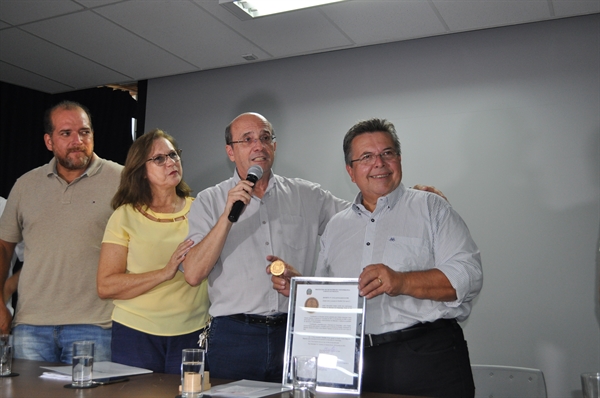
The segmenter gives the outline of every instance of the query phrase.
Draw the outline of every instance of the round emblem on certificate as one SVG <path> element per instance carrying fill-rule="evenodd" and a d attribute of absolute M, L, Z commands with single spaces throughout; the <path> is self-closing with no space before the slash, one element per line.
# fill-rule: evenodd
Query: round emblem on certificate
<path fill-rule="evenodd" d="M 270 264 L 270 270 L 272 275 L 279 276 L 283 274 L 285 270 L 285 266 L 283 261 L 279 260 L 277 260 Z"/>

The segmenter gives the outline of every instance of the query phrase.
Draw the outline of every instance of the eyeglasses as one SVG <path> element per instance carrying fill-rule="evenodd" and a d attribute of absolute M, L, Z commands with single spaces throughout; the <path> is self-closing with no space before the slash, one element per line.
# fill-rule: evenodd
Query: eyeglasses
<path fill-rule="evenodd" d="M 149 161 L 153 161 L 157 166 L 161 166 L 165 164 L 168 158 L 172 159 L 176 164 L 180 159 L 180 155 L 182 151 L 181 149 L 177 149 L 179 150 L 169 152 L 168 154 L 160 154 L 153 157 L 147 160 L 147 162 Z"/>
<path fill-rule="evenodd" d="M 240 144 L 245 147 L 248 147 L 252 145 L 258 141 L 260 141 L 261 144 L 265 145 L 269 145 L 273 143 L 276 137 L 273 135 L 267 134 L 263 134 L 265 135 L 262 135 L 257 139 L 248 136 L 241 140 L 234 141 L 230 141 L 228 144 L 230 145 L 235 144 Z"/>
<path fill-rule="evenodd" d="M 368 153 L 363 155 L 357 159 L 351 160 L 350 164 L 351 163 L 358 162 L 362 165 L 368 166 L 373 165 L 378 157 L 380 157 L 382 161 L 387 163 L 393 161 L 397 159 L 398 155 L 395 151 L 391 150 L 386 150 L 379 154 L 374 154 Z"/>

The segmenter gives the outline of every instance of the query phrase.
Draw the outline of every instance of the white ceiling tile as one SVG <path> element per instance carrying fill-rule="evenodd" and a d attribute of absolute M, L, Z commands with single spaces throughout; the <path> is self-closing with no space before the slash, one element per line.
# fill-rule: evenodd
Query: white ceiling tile
<path fill-rule="evenodd" d="M 2 81 L 12 84 L 44 92 L 61 92 L 73 90 L 75 88 L 49 79 L 43 76 L 27 71 L 4 62 L 0 61 L 0 77 L 2 77 Z"/>
<path fill-rule="evenodd" d="M 194 0 L 199 4 L 242 35 L 254 43 L 260 43 L 260 47 L 274 57 L 280 57 L 303 54 L 341 48 L 353 45 L 351 41 L 347 38 L 320 13 L 318 8 L 305 9 L 274 15 L 249 20 L 241 21 L 223 7 L 218 5 L 218 1 L 210 2 Z"/>
<path fill-rule="evenodd" d="M 362 45 L 407 39 L 441 34 L 445 33 L 445 28 L 435 13 L 429 2 L 420 0 L 407 1 L 370 0 L 368 1 L 353 1 L 346 3 L 338 3 L 322 8 L 323 12 L 346 34 L 358 45 Z"/>
<path fill-rule="evenodd" d="M 89 8 L 92 8 L 115 3 L 121 2 L 123 0 L 77 0 L 78 2 L 79 3 Z"/>
<path fill-rule="evenodd" d="M 501 0 L 431 0 L 438 10 L 451 31 L 463 31 L 522 23 L 547 19 L 551 17 L 549 3 L 545 0 L 515 0 L 511 1 Z"/>
<path fill-rule="evenodd" d="M 16 25 L 44 19 L 82 10 L 84 8 L 70 0 L 2 0 L 0 3 L 0 19 L 13 25 Z"/>
<path fill-rule="evenodd" d="M 132 1 L 98 9 L 95 11 L 116 23 L 202 69 L 213 68 L 226 65 L 247 62 L 242 58 L 243 54 L 252 53 L 263 59 L 271 58 L 269 55 L 195 4 L 187 1 L 174 1 L 164 0 L 153 2 L 153 7 L 147 7 L 146 1 Z M 228 50 L 222 52 L 223 47 Z M 185 30 L 180 29 L 185 25 Z"/>
<path fill-rule="evenodd" d="M 600 0 L 552 0 L 554 10 L 557 17 L 562 17 L 592 13 L 600 13 Z"/>
<path fill-rule="evenodd" d="M 71 52 L 40 39 L 16 28 L 12 28 L 0 31 L 0 48 L 2 48 L 2 61 L 59 83 L 76 88 L 86 88 L 110 82 L 120 82 L 132 79 Z"/>
<path fill-rule="evenodd" d="M 23 29 L 82 56 L 124 75 L 139 79 L 183 73 L 197 70 L 197 68 L 143 39 L 131 33 L 91 11 L 86 11 L 72 15 L 67 15 L 23 26 Z"/>

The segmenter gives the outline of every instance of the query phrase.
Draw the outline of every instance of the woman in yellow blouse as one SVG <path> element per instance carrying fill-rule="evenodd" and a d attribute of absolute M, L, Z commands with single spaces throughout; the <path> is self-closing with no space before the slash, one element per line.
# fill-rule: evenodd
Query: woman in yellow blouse
<path fill-rule="evenodd" d="M 112 361 L 165 373 L 180 373 L 182 348 L 198 347 L 199 336 L 208 320 L 208 308 L 207 281 L 195 287 L 188 285 L 177 267 L 193 244 L 192 240 L 185 240 L 188 233 L 187 215 L 193 199 L 189 197 L 191 190 L 182 178 L 182 168 L 179 150 L 173 137 L 160 130 L 156 129 L 138 138 L 130 148 L 122 174 L 119 188 L 112 201 L 115 211 L 108 222 L 102 243 L 97 278 L 98 293 L 101 298 L 114 300 L 112 336 Z"/>

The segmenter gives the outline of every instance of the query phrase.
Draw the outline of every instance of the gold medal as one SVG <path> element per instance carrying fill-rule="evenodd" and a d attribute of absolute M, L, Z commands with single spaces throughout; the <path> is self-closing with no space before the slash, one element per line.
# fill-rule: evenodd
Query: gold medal
<path fill-rule="evenodd" d="M 285 270 L 285 266 L 283 261 L 279 260 L 277 260 L 270 264 L 270 270 L 272 275 L 279 276 L 283 274 Z"/>

